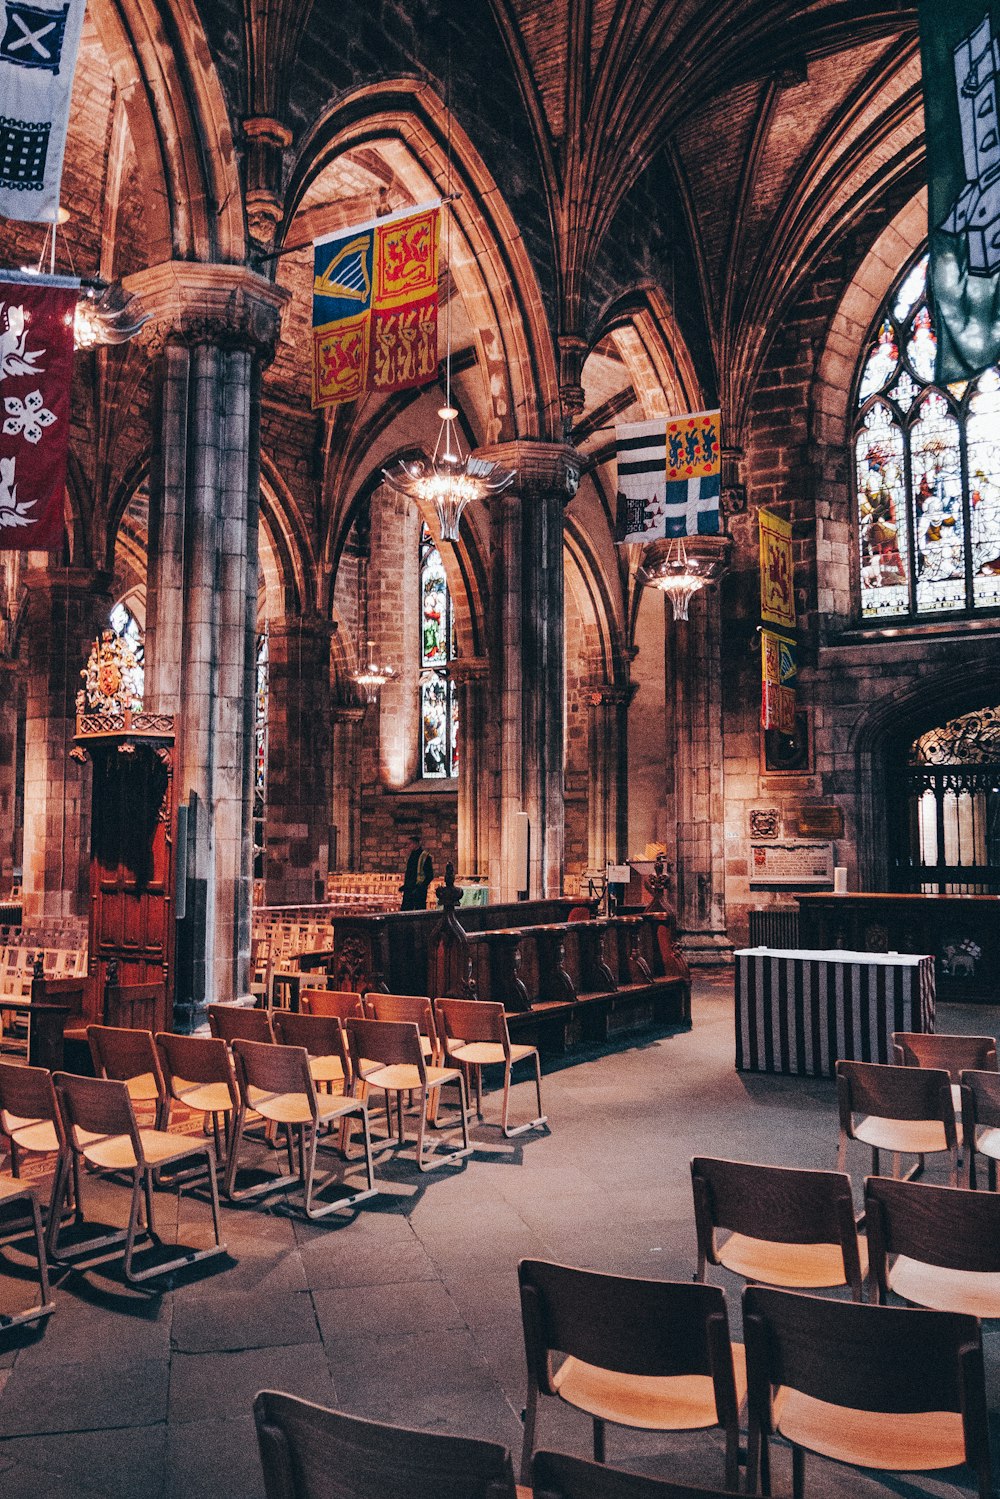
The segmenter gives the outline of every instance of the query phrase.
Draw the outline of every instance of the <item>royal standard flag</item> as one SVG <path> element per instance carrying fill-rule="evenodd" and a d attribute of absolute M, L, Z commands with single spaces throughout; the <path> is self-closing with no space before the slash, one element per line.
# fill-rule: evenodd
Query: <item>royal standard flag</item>
<path fill-rule="evenodd" d="M 972 378 L 1000 359 L 1000 123 L 998 119 L 998 85 L 1000 81 L 1000 4 L 979 0 L 920 0 L 920 22 L 928 180 L 930 283 L 937 335 L 936 379 L 940 384 Z"/>
<path fill-rule="evenodd" d="M 761 630 L 762 660 L 762 697 L 761 724 L 764 729 L 776 729 L 785 734 L 794 734 L 797 679 L 797 648 L 795 643 L 767 630 Z"/>
<path fill-rule="evenodd" d="M 387 393 L 429 383 L 437 377 L 438 249 L 439 203 L 404 210 L 314 241 L 313 334 L 313 406 L 320 407 L 351 401 L 370 391 Z"/>
<path fill-rule="evenodd" d="M 618 516 L 615 539 L 620 542 L 645 542 L 659 539 L 720 533 L 719 506 L 721 474 L 720 411 L 716 410 L 642 423 L 621 425 L 616 430 L 618 477 Z"/>

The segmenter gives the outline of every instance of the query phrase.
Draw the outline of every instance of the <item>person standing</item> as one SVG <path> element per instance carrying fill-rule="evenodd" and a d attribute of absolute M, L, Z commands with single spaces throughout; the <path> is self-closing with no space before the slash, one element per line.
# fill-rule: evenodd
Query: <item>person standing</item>
<path fill-rule="evenodd" d="M 423 847 L 420 829 L 416 829 L 413 835 L 413 844 L 406 865 L 402 890 L 401 910 L 411 910 L 426 909 L 427 897 L 433 875 L 433 863 L 430 853 Z"/>

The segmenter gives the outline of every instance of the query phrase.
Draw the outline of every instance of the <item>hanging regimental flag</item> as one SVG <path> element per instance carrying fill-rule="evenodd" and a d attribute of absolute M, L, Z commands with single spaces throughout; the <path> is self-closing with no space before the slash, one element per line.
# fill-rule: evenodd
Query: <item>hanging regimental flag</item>
<path fill-rule="evenodd" d="M 74 315 L 80 283 L 73 278 L 33 276 L 19 279 L 0 272 L 0 523 L 0 549 L 50 550 L 62 545 L 74 339 Z"/>
<path fill-rule="evenodd" d="M 313 406 L 320 407 L 354 400 L 369 391 L 390 392 L 429 383 L 437 377 L 438 253 L 439 203 L 401 211 L 314 242 L 313 332 Z"/>
<path fill-rule="evenodd" d="M 792 524 L 762 508 L 758 513 L 760 560 L 760 612 L 762 621 L 793 631 L 796 626 L 792 540 Z"/>
<path fill-rule="evenodd" d="M 719 410 L 616 427 L 618 506 L 616 541 L 630 543 L 697 535 L 720 534 L 719 501 L 721 482 L 720 414 Z"/>
<path fill-rule="evenodd" d="M 762 699 L 761 722 L 764 729 L 775 729 L 787 736 L 795 733 L 797 671 L 797 649 L 795 643 L 767 630 L 761 630 L 762 654 Z"/>
<path fill-rule="evenodd" d="M 0 0 L 0 214 L 10 219 L 54 222 L 57 213 L 74 70 L 85 10 L 85 0 L 63 0 L 60 4 L 41 0 Z"/>
<path fill-rule="evenodd" d="M 972 378 L 1000 359 L 1000 129 L 998 125 L 998 86 L 1000 82 L 1000 5 L 980 0 L 920 0 L 920 23 L 928 181 L 930 284 L 937 340 L 935 380 L 940 384 Z"/>

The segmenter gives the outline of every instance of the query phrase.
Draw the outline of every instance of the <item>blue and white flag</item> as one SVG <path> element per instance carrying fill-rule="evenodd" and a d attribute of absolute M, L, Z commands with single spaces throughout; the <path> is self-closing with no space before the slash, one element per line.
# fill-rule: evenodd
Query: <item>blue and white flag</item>
<path fill-rule="evenodd" d="M 662 539 L 720 533 L 719 506 L 721 479 L 720 414 L 718 410 L 616 427 L 618 508 L 615 540 L 619 542 L 640 543 Z"/>
<path fill-rule="evenodd" d="M 73 76 L 87 0 L 0 0 L 0 214 L 10 219 L 53 222 L 57 216 Z"/>

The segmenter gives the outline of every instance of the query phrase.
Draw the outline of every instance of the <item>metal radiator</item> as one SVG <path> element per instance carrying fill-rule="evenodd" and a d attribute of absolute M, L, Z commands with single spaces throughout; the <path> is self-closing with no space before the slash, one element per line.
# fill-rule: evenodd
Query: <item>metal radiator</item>
<path fill-rule="evenodd" d="M 749 911 L 749 946 L 776 949 L 797 949 L 799 945 L 799 907 L 787 906 L 772 906 Z"/>

